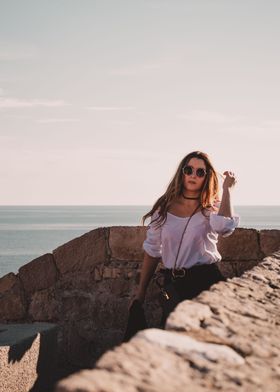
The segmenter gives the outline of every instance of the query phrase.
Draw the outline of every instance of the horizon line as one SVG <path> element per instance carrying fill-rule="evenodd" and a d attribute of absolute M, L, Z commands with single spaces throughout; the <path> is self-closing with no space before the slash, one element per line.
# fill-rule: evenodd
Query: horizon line
<path fill-rule="evenodd" d="M 153 205 L 151 204 L 0 204 L 0 207 L 131 207 L 150 207 Z M 280 204 L 254 204 L 250 203 L 252 204 L 234 204 L 233 207 L 240 207 L 238 206 L 244 207 L 242 206 L 251 207 L 249 206 L 256 207 L 280 207 Z"/>

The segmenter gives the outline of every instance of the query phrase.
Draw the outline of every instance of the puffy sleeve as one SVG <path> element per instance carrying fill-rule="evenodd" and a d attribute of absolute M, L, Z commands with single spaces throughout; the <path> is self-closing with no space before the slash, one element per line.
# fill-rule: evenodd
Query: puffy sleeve
<path fill-rule="evenodd" d="M 146 234 L 146 238 L 143 244 L 143 249 L 152 257 L 161 257 L 161 247 L 162 249 L 161 240 L 161 227 L 155 227 L 158 222 L 153 222 L 153 220 L 157 218 L 159 216 L 157 211 L 152 215 L 150 224 L 148 225 Z"/>
<path fill-rule="evenodd" d="M 215 212 L 211 212 L 210 215 L 210 225 L 212 230 L 221 235 L 224 237 L 226 237 L 232 234 L 237 226 L 238 226 L 240 221 L 240 217 L 237 215 L 232 216 L 234 217 L 225 217 L 221 215 L 219 215 Z"/>

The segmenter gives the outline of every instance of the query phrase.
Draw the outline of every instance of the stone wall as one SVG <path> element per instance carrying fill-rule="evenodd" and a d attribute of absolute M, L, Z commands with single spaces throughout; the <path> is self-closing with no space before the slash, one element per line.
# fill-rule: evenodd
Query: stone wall
<path fill-rule="evenodd" d="M 108 392 L 157 391 L 166 392 L 193 391 L 197 392 L 218 391 L 278 392 L 280 388 L 280 349 L 279 336 L 280 314 L 279 310 L 280 298 L 280 252 L 266 258 L 251 270 L 246 272 L 240 277 L 235 277 L 224 282 L 217 283 L 191 301 L 187 300 L 180 303 L 167 319 L 166 329 L 147 329 L 136 334 L 128 343 L 124 343 L 105 353 L 97 362 L 94 369 L 81 371 L 59 382 L 55 388 L 55 392 Z"/>
<path fill-rule="evenodd" d="M 116 226 L 93 230 L 59 247 L 52 252 L 33 260 L 20 268 L 18 274 L 10 273 L 0 279 L 0 323 L 19 322 L 31 323 L 36 321 L 56 323 L 59 327 L 59 357 L 61 363 L 71 363 L 73 366 L 83 368 L 92 366 L 102 353 L 121 342 L 125 328 L 128 312 L 128 305 L 133 291 L 138 283 L 143 255 L 142 245 L 146 234 L 146 227 L 128 227 Z M 220 267 L 227 277 L 239 276 L 246 270 L 251 268 L 266 256 L 278 249 L 280 242 L 280 231 L 274 230 L 240 229 L 235 230 L 232 236 L 219 239 L 219 249 L 223 258 Z M 158 327 L 161 315 L 161 311 L 157 301 L 158 290 L 156 286 L 151 284 L 148 290 L 145 308 L 150 327 Z"/>

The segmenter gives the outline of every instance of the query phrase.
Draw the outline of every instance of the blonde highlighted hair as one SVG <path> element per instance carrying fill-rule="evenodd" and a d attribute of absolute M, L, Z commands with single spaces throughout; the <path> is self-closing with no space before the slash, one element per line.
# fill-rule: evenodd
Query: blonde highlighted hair
<path fill-rule="evenodd" d="M 157 219 L 159 226 L 165 222 L 167 216 L 167 212 L 173 201 L 178 197 L 182 195 L 184 188 L 184 180 L 183 167 L 189 163 L 192 158 L 202 159 L 205 163 L 207 172 L 200 195 L 200 204 L 203 212 L 208 209 L 214 208 L 215 202 L 219 201 L 219 189 L 218 176 L 207 154 L 200 151 L 194 151 L 185 156 L 181 161 L 173 177 L 168 186 L 166 191 L 155 203 L 150 211 L 142 217 L 142 224 L 144 225 L 146 219 L 151 217 L 157 209 L 159 215 Z"/>

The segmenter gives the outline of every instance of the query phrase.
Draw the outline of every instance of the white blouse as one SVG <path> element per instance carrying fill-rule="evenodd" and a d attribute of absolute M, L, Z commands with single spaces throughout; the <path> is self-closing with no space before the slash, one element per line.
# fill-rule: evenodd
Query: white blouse
<path fill-rule="evenodd" d="M 208 212 L 207 218 L 200 211 L 193 215 L 184 235 L 176 264 L 176 268 L 189 268 L 196 264 L 210 264 L 221 260 L 221 256 L 217 249 L 217 242 L 219 234 L 225 237 L 231 235 L 239 223 L 240 217 L 236 215 L 231 218 L 219 215 L 215 212 Z M 143 248 L 151 257 L 161 257 L 163 263 L 166 268 L 173 268 L 178 250 L 182 234 L 189 217 L 179 217 L 168 212 L 166 222 L 158 228 L 155 227 L 158 222 L 150 222 L 147 228 L 146 238 L 143 244 Z M 151 216 L 151 221 L 158 216 L 158 210 Z"/>

